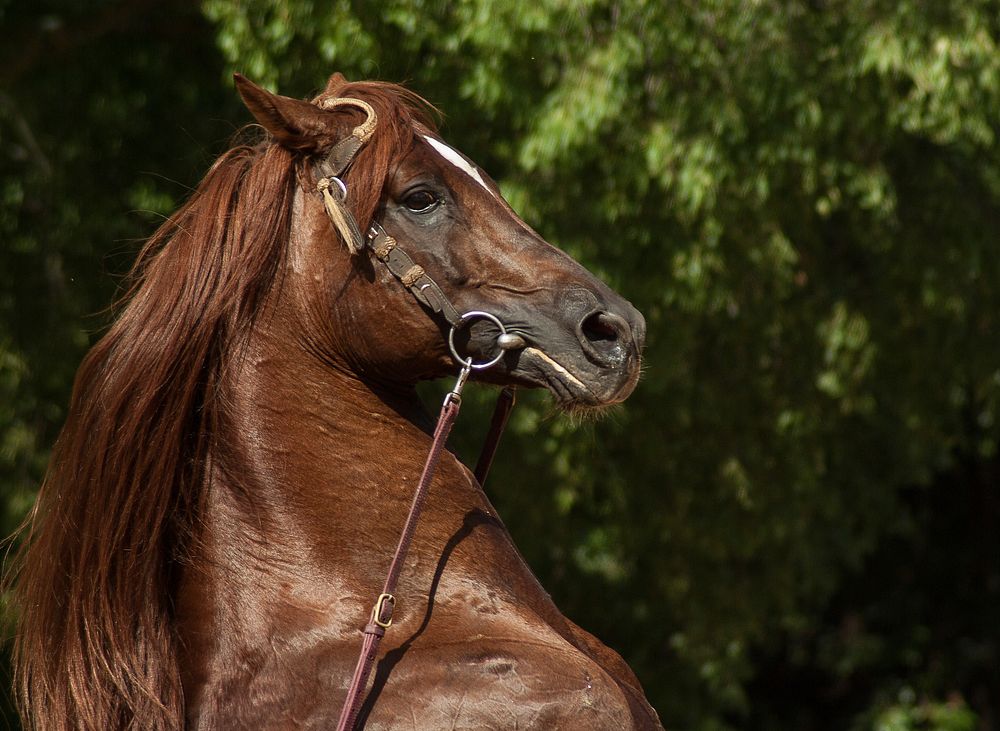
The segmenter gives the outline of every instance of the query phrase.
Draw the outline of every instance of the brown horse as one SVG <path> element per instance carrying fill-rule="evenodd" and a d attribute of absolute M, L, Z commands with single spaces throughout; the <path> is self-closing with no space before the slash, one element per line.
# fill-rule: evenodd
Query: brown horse
<path fill-rule="evenodd" d="M 413 297 L 368 248 L 352 254 L 332 224 L 317 186 L 316 164 L 365 120 L 363 110 L 333 100 L 349 98 L 370 104 L 378 122 L 345 175 L 347 207 L 357 222 L 377 221 L 438 284 L 457 309 L 491 312 L 521 339 L 485 376 L 493 382 L 548 388 L 566 408 L 598 407 L 624 399 L 636 385 L 645 323 L 631 305 L 521 222 L 482 171 L 438 138 L 418 97 L 393 84 L 347 82 L 338 74 L 312 103 L 274 95 L 237 76 L 244 102 L 269 135 L 259 145 L 235 147 L 217 160 L 190 200 L 153 236 L 141 253 L 117 320 L 87 356 L 78 373 L 69 412 L 26 535 L 15 592 L 21 615 L 14 659 L 25 724 L 37 729 L 332 728 L 345 698 L 368 613 L 381 585 L 430 442 L 431 423 L 413 388 L 418 381 L 456 373 L 447 342 L 448 324 Z M 587 729 L 661 728 L 635 677 L 618 655 L 562 616 L 525 564 L 478 483 L 453 455 L 444 453 L 402 574 L 394 623 L 384 642 L 360 720 L 366 728 Z M 497 328 L 484 319 L 465 329 L 464 352 L 482 359 L 496 352 Z"/>

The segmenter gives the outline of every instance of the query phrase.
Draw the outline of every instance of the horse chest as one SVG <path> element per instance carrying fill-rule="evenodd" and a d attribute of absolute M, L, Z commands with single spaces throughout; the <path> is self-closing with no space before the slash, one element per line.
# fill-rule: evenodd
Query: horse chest
<path fill-rule="evenodd" d="M 626 729 L 634 726 L 627 704 L 615 682 L 599 667 L 574 648 L 550 643 L 551 637 L 538 640 L 482 637 L 463 644 L 431 648 L 413 657 L 407 668 L 400 663 L 399 671 L 372 706 L 367 729 L 413 728 L 420 729 Z"/>
<path fill-rule="evenodd" d="M 361 718 L 367 731 L 387 729 L 624 729 L 637 727 L 618 685 L 594 662 L 553 633 L 541 632 L 533 636 L 476 636 L 459 641 L 421 642 L 389 648 L 380 661 Z M 230 663 L 229 669 L 235 672 L 201 693 L 201 708 L 188 715 L 193 729 L 233 728 L 328 729 L 335 727 L 347 680 L 343 668 L 344 647 L 329 651 L 320 650 L 258 664 L 256 673 L 245 672 L 253 663 Z M 334 668 L 325 665 L 336 657 L 339 661 Z"/>

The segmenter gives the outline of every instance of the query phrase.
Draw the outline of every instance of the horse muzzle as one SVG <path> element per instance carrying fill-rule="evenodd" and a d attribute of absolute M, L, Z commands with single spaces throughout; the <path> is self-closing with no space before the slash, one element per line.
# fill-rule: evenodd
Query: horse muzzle
<path fill-rule="evenodd" d="M 629 396 L 638 382 L 646 328 L 643 316 L 627 301 L 613 293 L 601 298 L 587 290 L 575 289 L 560 295 L 550 307 L 514 308 L 504 307 L 500 318 L 506 325 L 509 334 L 500 337 L 486 325 L 471 336 L 470 347 L 486 353 L 499 347 L 507 351 L 497 369 L 485 376 L 492 381 L 512 381 L 520 385 L 544 387 L 551 391 L 559 403 L 566 408 L 598 407 L 620 402 Z"/>

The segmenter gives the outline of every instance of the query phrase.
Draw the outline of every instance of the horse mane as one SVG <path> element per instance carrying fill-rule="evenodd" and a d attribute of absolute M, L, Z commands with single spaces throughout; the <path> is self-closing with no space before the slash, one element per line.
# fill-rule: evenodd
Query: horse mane
<path fill-rule="evenodd" d="M 227 399 L 216 397 L 222 372 L 233 366 L 280 274 L 289 238 L 297 173 L 308 156 L 266 140 L 258 145 L 236 145 L 216 161 L 188 201 L 155 232 L 138 254 L 114 323 L 83 359 L 75 380 L 66 422 L 56 443 L 36 504 L 23 527 L 11 583 L 19 617 L 13 657 L 18 703 L 26 727 L 41 729 L 182 729 L 186 722 L 172 596 L 188 545 L 197 540 L 206 460 L 215 438 L 214 427 L 224 419 Z M 380 124 L 350 170 L 350 207 L 362 226 L 376 213 L 386 179 L 413 142 L 414 124 L 428 125 L 425 101 L 398 86 L 374 82 L 348 83 L 337 74 L 323 93 L 363 98 L 376 108 Z M 334 143 L 350 129 L 351 108 L 337 108 L 321 147 Z"/>

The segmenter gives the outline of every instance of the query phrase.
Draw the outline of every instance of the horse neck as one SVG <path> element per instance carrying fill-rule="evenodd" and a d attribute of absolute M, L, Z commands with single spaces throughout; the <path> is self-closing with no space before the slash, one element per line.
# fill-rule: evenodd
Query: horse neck
<path fill-rule="evenodd" d="M 220 426 L 211 458 L 210 499 L 225 502 L 243 524 L 259 526 L 273 545 L 273 535 L 295 536 L 298 543 L 306 542 L 311 555 L 341 564 L 352 541 L 369 541 L 377 526 L 368 524 L 381 518 L 395 528 L 396 522 L 387 517 L 407 506 L 413 471 L 418 471 L 429 446 L 428 418 L 412 386 L 390 388 L 365 379 L 345 367 L 331 367 L 284 337 L 261 337 L 251 344 L 241 368 L 226 382 L 223 392 L 227 414 Z M 288 545 L 297 556 L 304 545 Z M 372 511 L 373 499 L 383 503 Z"/>
<path fill-rule="evenodd" d="M 220 383 L 217 414 L 207 463 L 200 524 L 192 565 L 207 572 L 218 565 L 239 565 L 243 573 L 251 569 L 259 575 L 245 578 L 250 583 L 283 584 L 309 574 L 318 582 L 351 587 L 363 577 L 381 576 L 406 515 L 420 470 L 430 447 L 433 423 L 412 387 L 374 382 L 359 375 L 346 364 L 316 355 L 296 334 L 283 312 L 263 316 L 237 367 L 230 368 Z M 474 501 L 466 473 L 453 456 L 445 452 L 439 470 L 442 479 L 456 486 L 456 499 Z M 229 571 L 214 572 L 218 581 L 228 581 Z M 377 546 L 374 556 L 363 548 Z"/>

